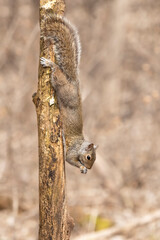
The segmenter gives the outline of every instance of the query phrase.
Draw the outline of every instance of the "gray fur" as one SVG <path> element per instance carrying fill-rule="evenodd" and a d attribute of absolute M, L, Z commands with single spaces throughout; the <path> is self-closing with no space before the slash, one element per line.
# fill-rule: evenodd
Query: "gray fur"
<path fill-rule="evenodd" d="M 41 33 L 41 37 L 54 48 L 53 49 L 55 56 L 55 63 L 48 59 L 42 57 L 40 62 L 43 67 L 47 67 L 51 68 L 51 83 L 56 92 L 57 97 L 61 115 L 61 119 L 63 124 L 63 129 L 66 145 L 66 159 L 70 164 L 75 166 L 79 168 L 82 173 L 87 173 L 87 169 L 91 168 L 96 158 L 96 146 L 84 140 L 83 133 L 82 109 L 81 102 L 81 98 L 79 86 L 78 71 L 79 67 L 80 55 L 81 50 L 79 38 L 77 31 L 73 25 L 71 25 L 67 19 L 57 15 L 48 15 L 47 18 L 42 19 L 45 26 Z"/>

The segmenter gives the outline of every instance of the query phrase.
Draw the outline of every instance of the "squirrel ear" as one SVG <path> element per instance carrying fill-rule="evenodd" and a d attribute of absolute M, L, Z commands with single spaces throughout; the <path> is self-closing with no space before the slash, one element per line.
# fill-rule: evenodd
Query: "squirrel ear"
<path fill-rule="evenodd" d="M 99 146 L 98 145 L 94 145 L 94 149 L 96 150 Z"/>
<path fill-rule="evenodd" d="M 94 143 L 90 144 L 86 147 L 86 151 L 89 151 L 93 149 L 94 148 L 94 144 L 92 144 Z"/>

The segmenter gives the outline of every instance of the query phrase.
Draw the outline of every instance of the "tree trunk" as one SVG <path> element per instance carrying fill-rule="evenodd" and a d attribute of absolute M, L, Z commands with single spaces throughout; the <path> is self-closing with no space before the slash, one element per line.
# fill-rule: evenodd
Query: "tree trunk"
<path fill-rule="evenodd" d="M 72 218 L 68 215 L 67 210 L 65 192 L 65 165 L 63 153 L 62 128 L 60 118 L 60 114 L 55 93 L 50 82 L 50 70 L 47 68 L 43 68 L 40 64 L 39 69 L 38 91 L 33 96 L 33 101 L 36 107 L 38 124 L 39 153 L 39 240 L 69 240 L 72 228 L 74 224 Z M 46 14 L 46 9 L 57 14 L 64 14 L 65 3 L 61 0 L 40 0 L 40 29 L 42 30 L 41 18 Z M 54 61 L 53 47 L 52 49 L 48 47 L 42 37 L 40 40 L 40 57 L 44 57 L 52 59 Z"/>

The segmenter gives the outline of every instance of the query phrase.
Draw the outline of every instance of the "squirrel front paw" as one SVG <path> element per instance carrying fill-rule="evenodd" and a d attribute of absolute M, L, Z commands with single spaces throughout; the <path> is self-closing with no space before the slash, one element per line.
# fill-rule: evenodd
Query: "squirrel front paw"
<path fill-rule="evenodd" d="M 53 68 L 54 64 L 52 61 L 43 57 L 41 57 L 40 60 L 41 65 L 44 67 L 49 67 Z"/>
<path fill-rule="evenodd" d="M 87 172 L 87 168 L 84 166 L 80 166 L 80 169 L 81 173 L 86 174 Z"/>

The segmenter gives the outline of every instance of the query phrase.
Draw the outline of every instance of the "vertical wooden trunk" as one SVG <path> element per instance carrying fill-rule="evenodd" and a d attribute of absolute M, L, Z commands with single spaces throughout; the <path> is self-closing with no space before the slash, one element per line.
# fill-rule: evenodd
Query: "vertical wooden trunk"
<path fill-rule="evenodd" d="M 65 192 L 65 175 L 63 151 L 62 132 L 59 109 L 54 91 L 50 83 L 50 70 L 39 66 L 39 71 L 38 90 L 33 96 L 33 101 L 35 104 L 37 113 L 39 148 L 39 240 L 69 240 L 71 231 L 73 227 L 73 222 L 67 212 Z M 55 12 L 53 13 L 63 14 L 65 5 L 62 0 L 40 0 L 40 28 L 42 29 L 41 19 L 42 15 L 46 14 L 46 9 Z M 54 62 L 54 54 L 52 49 L 45 45 L 45 43 L 42 37 L 40 40 L 40 57 L 44 57 L 52 59 Z"/>

